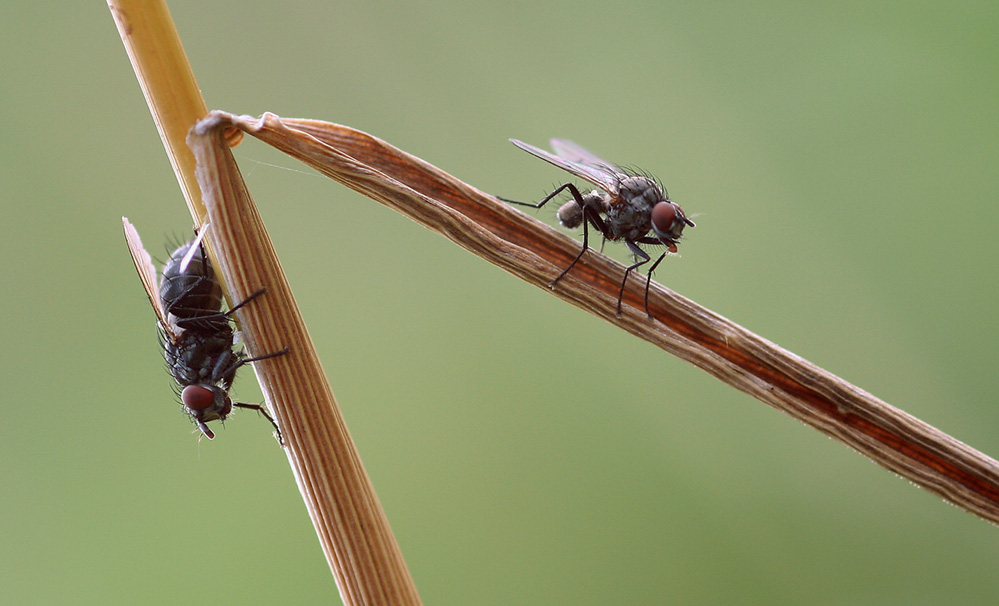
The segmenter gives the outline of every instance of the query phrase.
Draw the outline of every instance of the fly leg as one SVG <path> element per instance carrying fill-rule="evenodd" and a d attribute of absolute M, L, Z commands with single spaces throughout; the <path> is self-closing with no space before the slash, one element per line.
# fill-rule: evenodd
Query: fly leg
<path fill-rule="evenodd" d="M 256 411 L 267 419 L 271 423 L 275 430 L 279 444 L 284 445 L 282 433 L 274 418 L 267 412 L 263 406 L 256 404 L 238 402 L 234 402 L 231 406 L 247 409 L 251 409 Z"/>
<path fill-rule="evenodd" d="M 548 202 L 564 190 L 568 190 L 576 202 L 581 208 L 585 208 L 583 197 L 577 187 L 572 183 L 565 183 L 557 188 L 536 204 L 508 199 L 497 196 L 499 200 L 513 204 L 539 209 L 543 207 Z"/>
<path fill-rule="evenodd" d="M 588 248 L 588 224 L 592 223 L 601 233 L 605 233 L 605 227 L 599 215 L 587 205 L 579 189 L 572 183 L 565 183 L 553 191 L 536 204 L 517 201 L 499 197 L 498 199 L 513 204 L 535 208 L 540 208 L 564 190 L 568 190 L 576 204 L 582 209 L 583 217 L 583 245 L 580 252 L 564 271 L 548 284 L 553 290 L 559 281 L 568 273 L 581 258 Z"/>
<path fill-rule="evenodd" d="M 216 367 L 212 372 L 221 372 L 214 380 L 222 384 L 226 392 L 230 388 L 238 368 L 248 363 L 276 357 L 287 354 L 290 350 L 287 347 L 282 350 L 261 356 L 251 357 L 245 357 L 242 353 L 235 357 L 238 358 L 223 370 Z M 272 425 L 275 428 L 279 444 L 284 445 L 282 434 L 278 425 L 274 419 L 265 409 L 262 405 L 253 403 L 233 402 L 231 406 L 236 407 L 256 410 L 260 414 L 266 418 Z M 227 361 L 232 358 L 226 358 L 219 362 Z"/>
<path fill-rule="evenodd" d="M 227 377 L 229 383 L 231 383 L 237 369 L 245 364 L 263 360 L 280 356 L 290 352 L 289 348 L 286 347 L 279 351 L 255 357 L 246 357 L 244 353 L 239 354 L 235 362 L 227 366 L 220 361 L 214 371 L 221 373 L 213 376 L 223 377 L 221 379 L 224 383 Z M 241 302 L 237 304 L 223 314 L 226 318 L 230 318 L 233 313 L 267 291 L 265 288 L 261 288 L 250 295 Z"/>
<path fill-rule="evenodd" d="M 582 247 L 579 253 L 569 265 L 553 281 L 549 283 L 549 287 L 554 289 L 557 284 L 575 265 L 581 258 L 589 248 L 588 243 L 589 225 L 592 223 L 601 233 L 604 229 L 604 224 L 601 218 L 593 211 L 586 206 L 582 206 L 583 210 L 583 242 Z M 578 191 L 573 187 L 574 193 L 578 195 Z"/>
<path fill-rule="evenodd" d="M 645 289 L 644 303 L 646 312 L 651 320 L 653 317 L 648 305 L 648 299 L 650 286 L 653 273 L 657 267 L 665 257 L 669 251 L 664 251 L 648 270 L 647 275 L 647 283 Z"/>
<path fill-rule="evenodd" d="M 261 288 L 250 295 L 245 299 L 241 302 L 229 309 L 224 315 L 227 317 L 231 316 L 232 313 L 241 308 L 253 300 L 266 292 L 266 288 Z"/>
<path fill-rule="evenodd" d="M 622 305 L 623 293 L 629 273 L 633 270 L 651 260 L 650 256 L 644 251 L 632 240 L 626 239 L 625 241 L 628 247 L 638 260 L 631 265 L 627 267 L 622 281 L 617 304 L 617 316 L 620 317 L 622 313 Z M 646 289 L 646 310 L 648 314 L 647 297 L 648 283 Z"/>
<path fill-rule="evenodd" d="M 287 354 L 291 349 L 286 347 L 281 350 L 260 356 L 248 357 L 243 353 L 222 357 L 213 369 L 213 378 L 224 385 L 227 392 L 231 385 L 239 368 L 249 363 L 277 357 Z M 255 410 L 267 419 L 275 429 L 279 444 L 284 445 L 282 433 L 274 418 L 270 415 L 262 405 L 258 404 L 239 402 L 233 402 L 231 406 Z M 266 288 L 261 288 L 223 314 L 227 319 L 236 311 L 254 299 L 266 292 Z"/>
<path fill-rule="evenodd" d="M 657 237 L 646 236 L 637 240 L 637 243 L 656 245 L 667 245 L 667 250 L 664 251 L 652 265 L 647 272 L 647 281 L 645 290 L 644 301 L 645 309 L 650 319 L 653 317 L 648 305 L 648 297 L 653 273 L 669 252 L 675 252 L 675 242 L 664 241 Z M 672 244 L 672 250 L 670 247 Z"/>
<path fill-rule="evenodd" d="M 211 379 L 214 382 L 219 382 L 223 384 L 227 390 L 230 388 L 235 376 L 236 371 L 241 367 L 249 363 L 272 358 L 287 354 L 290 350 L 287 347 L 282 350 L 261 356 L 251 357 L 247 357 L 243 354 L 233 354 L 221 357 L 212 370 Z"/>

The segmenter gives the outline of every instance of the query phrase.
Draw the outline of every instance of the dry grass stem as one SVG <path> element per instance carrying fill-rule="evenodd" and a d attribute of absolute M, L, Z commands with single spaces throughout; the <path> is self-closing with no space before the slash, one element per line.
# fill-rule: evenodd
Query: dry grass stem
<path fill-rule="evenodd" d="M 196 176 L 196 157 L 185 141 L 190 131 L 208 112 L 164 1 L 160 0 L 108 0 L 108 4 L 197 227 L 202 226 L 210 213 L 212 224 L 205 244 L 231 299 L 241 300 L 263 284 L 268 292 L 238 312 L 249 353 L 273 352 L 289 346 L 290 354 L 254 364 L 269 404 L 282 429 L 290 461 L 346 606 L 419 604 L 419 597 L 385 517 L 343 421 L 268 238 L 227 148 L 242 137 L 237 129 L 212 130 L 208 125 L 191 138 L 199 154 Z M 156 273 L 133 228 L 126 222 L 126 235 L 131 235 L 129 246 L 141 274 Z M 198 176 L 210 205 L 206 209 Z M 155 285 L 156 275 L 145 277 Z"/>
<path fill-rule="evenodd" d="M 172 166 L 190 210 L 198 226 L 202 223 L 205 212 L 195 175 L 195 158 L 186 144 L 187 134 L 194 125 L 207 114 L 207 109 L 171 17 L 163 0 L 108 0 L 108 4 Z"/>
<path fill-rule="evenodd" d="M 643 307 L 644 277 L 632 276 L 624 292 L 622 317 L 615 317 L 615 306 L 623 266 L 594 251 L 586 254 L 553 294 L 699 367 L 723 381 L 829 435 L 916 484 L 991 522 L 999 522 L 999 464 L 994 460 L 744 328 L 654 282 L 648 300 L 654 320 L 647 317 Z M 432 166 L 376 138 L 348 127 L 312 120 L 282 119 L 270 113 L 259 118 L 212 112 L 216 127 L 229 123 L 291 155 L 328 176 L 400 212 L 524 280 L 543 288 L 575 257 L 579 242 Z"/>
<path fill-rule="evenodd" d="M 188 140 L 199 162 L 197 175 L 208 212 L 209 234 L 219 261 L 218 267 L 234 300 L 242 300 L 263 286 L 266 293 L 238 311 L 248 352 L 253 356 L 289 349 L 288 354 L 253 364 L 269 407 L 283 432 L 287 455 L 345 604 L 395 605 L 420 604 L 419 597 L 388 523 L 339 410 L 278 259 L 225 140 L 223 120 L 208 119 L 198 124 Z"/>

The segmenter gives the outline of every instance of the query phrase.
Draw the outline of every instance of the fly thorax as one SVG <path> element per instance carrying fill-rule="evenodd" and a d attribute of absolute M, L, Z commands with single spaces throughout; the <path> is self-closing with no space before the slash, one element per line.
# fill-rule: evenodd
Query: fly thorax
<path fill-rule="evenodd" d="M 637 207 L 650 211 L 653 206 L 666 198 L 665 193 L 660 185 L 654 180 L 647 177 L 639 176 L 631 176 L 621 179 L 619 187 L 619 195 L 624 201 L 629 202 Z"/>
<path fill-rule="evenodd" d="M 654 181 L 645 177 L 632 176 L 621 179 L 618 192 L 615 202 L 610 205 L 605 221 L 609 232 L 608 237 L 613 240 L 624 238 L 635 240 L 644 236 L 651 230 L 650 216 L 652 207 L 664 197 L 661 187 Z"/>

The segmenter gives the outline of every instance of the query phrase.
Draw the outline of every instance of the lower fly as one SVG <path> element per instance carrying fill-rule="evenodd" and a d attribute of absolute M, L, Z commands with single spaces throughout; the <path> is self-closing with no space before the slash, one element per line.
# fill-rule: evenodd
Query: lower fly
<path fill-rule="evenodd" d="M 287 349 L 262 356 L 250 357 L 235 346 L 235 334 L 231 318 L 233 313 L 265 292 L 262 288 L 227 311 L 223 311 L 221 286 L 215 278 L 214 270 L 202 244 L 204 229 L 195 238 L 176 249 L 164 266 L 158 288 L 154 288 L 155 270 L 134 229 L 126 221 L 125 230 L 130 250 L 157 316 L 160 339 L 169 372 L 175 379 L 183 408 L 205 437 L 213 439 L 215 434 L 205 424 L 212 421 L 224 422 L 234 407 L 253 409 L 263 415 L 274 427 L 280 440 L 280 430 L 275 421 L 261 405 L 232 401 L 229 395 L 237 370 L 248 363 L 276 357 L 287 353 Z"/>

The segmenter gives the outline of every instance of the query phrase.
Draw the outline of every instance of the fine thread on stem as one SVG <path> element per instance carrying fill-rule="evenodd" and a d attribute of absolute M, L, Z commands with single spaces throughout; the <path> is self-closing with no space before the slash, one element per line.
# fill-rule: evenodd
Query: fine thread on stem
<path fill-rule="evenodd" d="M 643 307 L 645 279 L 637 275 L 628 279 L 622 301 L 624 312 L 620 318 L 614 313 L 623 265 L 591 250 L 558 285 L 553 294 L 695 365 L 736 388 L 838 440 L 925 489 L 993 523 L 999 523 L 999 463 L 942 432 L 836 376 L 653 281 L 649 294 L 649 308 L 656 320 L 649 320 Z M 313 167 L 320 172 L 438 232 L 468 250 L 542 289 L 577 255 L 579 242 L 423 161 L 368 134 L 343 126 L 314 120 L 284 119 L 266 112 L 260 119 L 213 111 L 212 119 L 238 128 Z"/>

